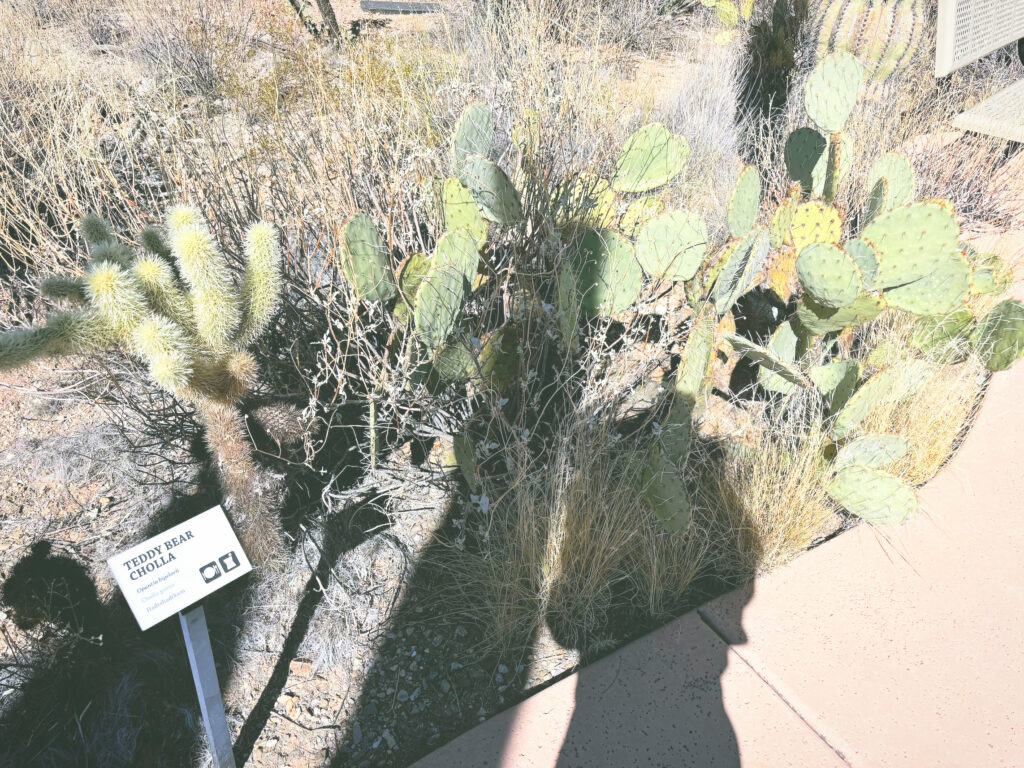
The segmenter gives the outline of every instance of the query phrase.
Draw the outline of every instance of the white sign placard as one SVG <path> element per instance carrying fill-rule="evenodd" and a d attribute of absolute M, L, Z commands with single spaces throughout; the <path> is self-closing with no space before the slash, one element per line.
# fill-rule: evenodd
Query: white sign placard
<path fill-rule="evenodd" d="M 145 630 L 251 571 L 252 567 L 221 507 L 217 506 L 133 547 L 109 558 L 108 563 L 141 628 Z"/>

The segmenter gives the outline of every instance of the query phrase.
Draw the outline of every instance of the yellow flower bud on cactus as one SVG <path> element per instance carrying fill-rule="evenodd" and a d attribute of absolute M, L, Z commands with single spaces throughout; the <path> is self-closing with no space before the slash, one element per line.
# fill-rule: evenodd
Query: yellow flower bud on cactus
<path fill-rule="evenodd" d="M 280 297 L 281 281 L 279 269 L 280 247 L 275 229 L 267 223 L 260 222 L 250 227 L 246 234 L 245 246 L 246 268 L 242 289 L 242 298 L 245 305 L 245 315 L 238 339 L 244 346 L 254 341 L 263 333 L 277 309 Z"/>

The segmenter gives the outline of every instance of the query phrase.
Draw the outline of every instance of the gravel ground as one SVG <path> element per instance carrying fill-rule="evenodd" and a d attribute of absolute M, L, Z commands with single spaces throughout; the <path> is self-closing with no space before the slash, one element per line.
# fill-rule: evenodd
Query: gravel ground
<path fill-rule="evenodd" d="M 427 484 L 427 475 L 407 465 L 399 470 L 407 479 L 371 514 L 360 516 L 343 536 L 310 532 L 281 572 L 252 576 L 244 592 L 207 605 L 237 754 L 253 766 L 403 766 L 523 697 L 525 692 L 575 667 L 580 657 L 547 637 L 533 638 L 516 659 L 481 656 L 474 628 L 452 621 L 430 596 L 441 574 L 428 566 L 437 528 L 451 524 L 444 491 Z M 171 661 L 164 675 L 187 681 L 183 650 L 173 618 L 143 635 L 131 621 L 104 563 L 107 556 L 147 536 L 175 491 L 187 492 L 191 477 L 174 477 L 169 467 L 140 467 L 101 407 L 59 396 L 68 371 L 42 364 L 0 378 L 0 576 L 7 580 L 18 563 L 31 559 L 35 542 L 50 541 L 53 557 L 80 562 L 117 637 L 102 643 L 125 643 L 141 654 L 163 653 Z M 0 717 L 18 734 L 20 707 L 34 693 L 59 704 L 63 689 L 39 690 L 56 667 L 65 686 L 86 687 L 79 645 L 73 653 L 52 622 L 21 630 L 11 607 L 0 605 Z M 168 765 L 209 764 L 191 691 L 172 681 L 170 697 L 185 714 L 184 736 L 161 744 L 161 749 L 181 752 Z M 144 729 L 136 737 L 138 752 L 124 764 L 135 765 L 154 737 Z M 75 747 L 75 722 L 52 715 Z M 126 665 L 110 686 L 127 685 L 137 667 Z M 101 707 L 104 692 L 75 691 Z M 329 539 L 338 555 L 322 556 Z"/>

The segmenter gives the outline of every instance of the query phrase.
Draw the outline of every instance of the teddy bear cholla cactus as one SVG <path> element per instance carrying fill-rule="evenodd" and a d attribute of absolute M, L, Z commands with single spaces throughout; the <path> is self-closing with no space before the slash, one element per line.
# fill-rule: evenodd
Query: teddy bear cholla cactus
<path fill-rule="evenodd" d="M 240 284 L 197 210 L 183 206 L 170 209 L 166 220 L 167 244 L 159 232 L 148 228 L 141 236 L 146 251 L 137 255 L 115 239 L 104 221 L 88 215 L 80 227 L 90 250 L 90 262 L 82 278 L 50 277 L 40 287 L 49 298 L 77 303 L 82 306 L 51 314 L 43 327 L 16 330 L 0 335 L 0 370 L 13 368 L 45 356 L 91 353 L 116 347 L 146 363 L 153 382 L 196 408 L 235 523 L 251 557 L 258 562 L 269 562 L 282 546 L 277 509 L 282 499 L 282 478 L 256 465 L 249 433 L 238 402 L 255 386 L 259 366 L 247 348 L 266 330 L 278 306 L 281 290 L 279 242 L 274 227 L 262 222 L 250 226 L 245 237 L 245 268 Z M 300 414 L 289 407 L 265 406 L 252 414 L 271 435 L 286 443 L 295 436 Z"/>

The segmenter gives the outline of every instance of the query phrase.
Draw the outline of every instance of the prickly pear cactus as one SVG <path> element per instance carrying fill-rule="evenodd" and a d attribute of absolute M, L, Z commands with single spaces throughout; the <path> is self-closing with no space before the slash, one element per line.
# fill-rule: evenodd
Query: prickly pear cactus
<path fill-rule="evenodd" d="M 642 272 L 632 245 L 616 232 L 604 230 L 587 230 L 578 243 L 578 280 L 582 310 L 586 316 L 614 315 L 626 310 L 636 302 L 639 297 L 642 284 Z"/>
<path fill-rule="evenodd" d="M 918 509 L 917 497 L 912 487 L 895 477 L 877 469 L 861 465 L 851 465 L 839 470 L 827 487 L 828 494 L 841 506 L 854 515 L 874 524 L 900 525 L 914 515 Z"/>
<path fill-rule="evenodd" d="M 663 186 L 683 172 L 690 154 L 689 144 L 683 136 L 673 134 L 661 123 L 652 123 L 642 127 L 628 138 L 617 160 L 614 174 L 610 184 L 616 191 L 626 193 L 643 193 Z"/>
<path fill-rule="evenodd" d="M 861 291 L 862 281 L 861 273 L 854 259 L 845 251 L 836 246 L 825 243 L 814 243 L 804 248 L 800 253 L 796 264 L 798 276 L 801 284 L 809 296 L 821 306 L 837 309 L 850 303 L 856 299 Z"/>
<path fill-rule="evenodd" d="M 728 224 L 731 237 L 740 238 L 746 235 L 756 224 L 761 201 L 761 184 L 757 169 L 752 166 L 747 166 L 741 172 L 732 193 L 728 208 Z"/>
<path fill-rule="evenodd" d="M 481 245 L 485 242 L 488 234 L 489 224 L 482 214 L 470 190 L 458 178 L 449 178 L 444 182 L 442 190 L 442 204 L 445 227 L 448 232 L 458 229 L 465 229 L 471 233 Z"/>
<path fill-rule="evenodd" d="M 1008 300 L 1001 303 L 980 322 L 972 337 L 972 341 L 975 351 L 989 370 L 996 371 L 1005 370 L 1019 361 L 1024 354 L 1024 306 L 1018 300 Z"/>
<path fill-rule="evenodd" d="M 480 154 L 466 154 L 460 180 L 470 191 L 485 218 L 502 225 L 512 225 L 518 223 L 523 217 L 523 210 L 519 194 L 505 173 L 500 167 Z"/>
<path fill-rule="evenodd" d="M 932 372 L 932 366 L 925 361 L 915 360 L 908 360 L 881 371 L 870 378 L 852 395 L 833 423 L 831 435 L 836 440 L 843 440 L 852 434 L 874 409 L 882 405 L 895 403 L 913 395 L 923 386 Z"/>
<path fill-rule="evenodd" d="M 849 118 L 859 97 L 863 76 L 863 68 L 856 58 L 848 53 L 841 52 L 831 54 L 823 59 L 816 67 L 806 81 L 804 92 L 804 106 L 809 117 L 823 132 L 832 133 L 841 131 Z"/>
<path fill-rule="evenodd" d="M 644 271 L 654 279 L 663 279 L 675 281 L 693 279 L 707 254 L 708 232 L 704 222 L 698 215 L 684 211 L 672 211 L 649 220 L 642 228 L 636 238 L 636 257 Z"/>
<path fill-rule="evenodd" d="M 390 256 L 372 220 L 364 214 L 358 213 L 349 219 L 343 227 L 342 239 L 345 273 L 362 301 L 385 303 L 395 296 L 396 289 L 390 266 Z"/>
<path fill-rule="evenodd" d="M 452 138 L 452 164 L 457 174 L 463 172 L 467 157 L 474 154 L 487 157 L 491 151 L 494 139 L 494 114 L 490 106 L 483 102 L 474 102 L 467 106 L 459 120 Z"/>

